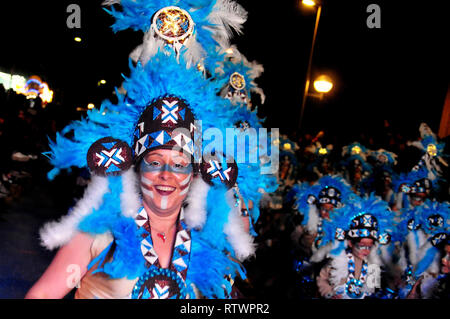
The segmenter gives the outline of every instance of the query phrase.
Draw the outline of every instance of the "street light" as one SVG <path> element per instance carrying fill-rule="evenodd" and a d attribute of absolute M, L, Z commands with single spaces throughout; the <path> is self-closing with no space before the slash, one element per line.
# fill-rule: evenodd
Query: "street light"
<path fill-rule="evenodd" d="M 76 42 L 80 42 L 83 40 L 79 37 L 75 37 L 74 40 Z"/>
<path fill-rule="evenodd" d="M 333 87 L 333 83 L 331 79 L 331 78 L 326 75 L 322 75 L 315 79 L 315 80 L 313 84 L 315 90 L 320 93 L 328 93 Z"/>
<path fill-rule="evenodd" d="M 310 84 L 311 70 L 312 61 L 314 49 L 317 33 L 322 7 L 321 5 L 312 0 L 302 0 L 302 4 L 310 7 L 317 6 L 316 18 L 313 36 L 309 59 L 308 64 L 306 76 L 304 92 L 302 102 L 300 113 L 299 124 L 299 128 L 301 128 L 306 101 L 308 94 Z"/>
<path fill-rule="evenodd" d="M 311 7 L 316 5 L 315 1 L 311 0 L 302 0 L 302 4 L 307 6 L 311 6 Z"/>

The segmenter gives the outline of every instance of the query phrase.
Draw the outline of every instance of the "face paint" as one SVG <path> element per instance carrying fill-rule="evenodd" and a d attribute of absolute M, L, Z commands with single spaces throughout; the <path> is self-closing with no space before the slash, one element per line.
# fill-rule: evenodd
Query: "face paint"
<path fill-rule="evenodd" d="M 361 259 L 363 259 L 367 257 L 370 253 L 374 243 L 372 239 L 368 238 L 362 238 L 360 242 L 353 245 L 352 250 L 353 255 Z"/>
<path fill-rule="evenodd" d="M 190 183 L 192 179 L 192 173 L 193 169 L 188 157 L 181 154 L 177 151 L 161 149 L 149 153 L 142 161 L 140 166 L 141 170 L 141 188 L 143 195 L 143 199 L 147 206 L 155 212 L 163 214 L 180 208 L 182 202 L 185 198 L 189 189 Z"/>

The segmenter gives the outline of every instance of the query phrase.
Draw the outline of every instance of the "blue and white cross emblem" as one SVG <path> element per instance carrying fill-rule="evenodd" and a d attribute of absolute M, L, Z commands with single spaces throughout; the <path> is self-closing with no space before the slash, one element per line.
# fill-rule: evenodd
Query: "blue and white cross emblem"
<path fill-rule="evenodd" d="M 223 172 L 222 167 L 220 163 L 219 163 L 215 160 L 211 160 L 209 161 L 210 167 L 207 171 L 207 173 L 211 174 L 214 177 L 220 176 L 221 181 L 227 180 L 227 182 L 230 178 L 229 177 L 229 172 L 230 172 L 232 168 L 230 167 L 224 171 Z"/>

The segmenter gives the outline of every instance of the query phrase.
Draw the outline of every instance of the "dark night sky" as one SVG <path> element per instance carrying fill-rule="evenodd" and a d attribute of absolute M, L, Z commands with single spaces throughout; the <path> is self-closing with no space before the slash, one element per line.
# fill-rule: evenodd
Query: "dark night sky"
<path fill-rule="evenodd" d="M 420 121 L 425 120 L 437 133 L 448 82 L 448 24 L 445 15 L 448 9 L 444 1 L 424 4 L 401 0 L 344 0 L 324 0 L 313 62 L 312 74 L 323 71 L 333 75 L 336 87 L 325 100 L 308 99 L 304 119 L 304 130 L 314 133 L 323 128 L 332 134 L 355 134 L 361 130 L 369 132 L 380 129 L 384 118 L 400 128 L 417 132 Z M 73 110 L 78 106 L 86 106 L 90 101 L 99 104 L 104 98 L 112 98 L 113 87 L 121 84 L 121 73 L 128 74 L 128 54 L 142 41 L 142 34 L 128 30 L 114 34 L 110 28 L 114 20 L 102 9 L 99 0 L 17 1 L 0 11 L 0 21 L 2 41 L 0 71 L 40 75 L 56 92 L 55 101 L 63 102 L 60 108 Z M 297 126 L 315 17 L 314 12 L 299 9 L 298 0 L 265 1 L 261 0 L 239 0 L 249 14 L 243 33 L 233 41 L 249 60 L 255 60 L 264 65 L 266 71 L 257 82 L 264 90 L 267 97 L 266 104 L 259 107 L 259 115 L 267 118 L 266 126 L 280 128 L 282 132 L 293 132 Z M 366 25 L 366 8 L 371 2 L 381 6 L 381 29 L 369 29 Z M 68 29 L 66 8 L 72 2 L 81 6 L 81 29 Z M 102 77 L 109 81 L 105 88 L 96 87 Z M 73 42 L 75 34 L 84 38 L 81 44 Z"/>

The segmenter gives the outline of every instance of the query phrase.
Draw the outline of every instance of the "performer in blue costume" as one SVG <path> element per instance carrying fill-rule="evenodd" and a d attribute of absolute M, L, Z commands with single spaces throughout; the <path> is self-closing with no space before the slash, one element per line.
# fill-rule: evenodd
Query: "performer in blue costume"
<path fill-rule="evenodd" d="M 89 167 L 92 177 L 83 197 L 61 221 L 45 224 L 41 231 L 42 244 L 50 249 L 61 247 L 47 270 L 27 294 L 26 298 L 62 298 L 76 285 L 76 298 L 231 298 L 234 277 L 246 277 L 241 261 L 254 254 L 254 242 L 245 223 L 248 215 L 242 216 L 235 188 L 238 181 L 243 197 L 250 196 L 255 206 L 252 217 L 257 219 L 260 189 L 269 190 L 274 184 L 270 178 L 259 178 L 256 182 L 241 172 L 233 158 L 217 152 L 204 152 L 208 145 L 202 138 L 202 132 L 213 129 L 223 132 L 234 125 L 236 110 L 229 101 L 217 95 L 220 83 L 205 79 L 204 75 L 195 68 L 190 67 L 191 58 L 183 48 L 186 39 L 166 40 L 185 27 L 190 15 L 213 14 L 212 33 L 220 38 L 225 35 L 219 30 L 228 30 L 230 13 L 244 10 L 232 1 L 162 1 L 150 35 L 156 37 L 164 35 L 165 45 L 156 48 L 153 55 L 142 53 L 135 66 L 130 63 L 131 74 L 123 84 L 126 94 L 117 93 L 117 105 L 106 100 L 98 110 L 89 110 L 86 117 L 67 126 L 50 146 L 49 159 L 54 168 L 48 175 L 52 179 L 60 170 L 72 167 Z M 127 27 L 140 29 L 142 15 L 132 16 L 136 5 L 141 5 L 153 12 L 153 6 L 144 1 L 122 1 L 123 12 L 112 11 L 121 30 Z M 262 164 L 259 160 L 250 171 L 253 175 L 261 174 Z M 207 39 L 198 31 L 197 41 L 206 45 Z M 174 16 L 187 18 L 176 19 L 181 25 L 169 23 Z M 143 46 L 148 49 L 155 43 L 150 41 Z M 74 270 L 78 277 L 67 272 L 69 268 Z"/>

